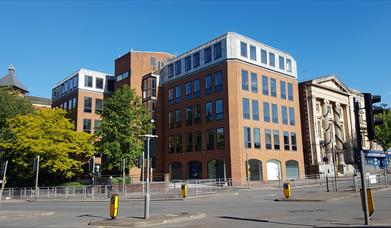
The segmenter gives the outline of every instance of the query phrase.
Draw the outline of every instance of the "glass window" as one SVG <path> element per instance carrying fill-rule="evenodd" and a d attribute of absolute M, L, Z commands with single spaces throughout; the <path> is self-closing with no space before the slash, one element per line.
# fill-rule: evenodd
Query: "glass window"
<path fill-rule="evenodd" d="M 176 88 L 175 96 L 176 98 L 176 103 L 180 103 L 181 101 L 182 92 L 182 88 L 181 85 L 177 85 Z"/>
<path fill-rule="evenodd" d="M 286 61 L 286 68 L 288 69 L 285 69 L 289 72 L 292 72 L 292 64 L 291 60 L 287 58 Z"/>
<path fill-rule="evenodd" d="M 225 149 L 225 141 L 224 128 L 217 128 L 216 131 L 216 149 Z"/>
<path fill-rule="evenodd" d="M 113 80 L 107 80 L 107 90 L 110 91 L 114 91 L 114 86 L 115 88 L 114 84 L 115 86 L 115 81 Z"/>
<path fill-rule="evenodd" d="M 256 61 L 257 60 L 256 55 L 256 47 L 251 45 L 250 46 L 250 59 Z"/>
<path fill-rule="evenodd" d="M 262 91 L 263 95 L 269 95 L 269 89 L 268 80 L 267 76 L 262 76 Z"/>
<path fill-rule="evenodd" d="M 187 71 L 191 69 L 191 56 L 187 56 L 185 59 L 185 71 Z"/>
<path fill-rule="evenodd" d="M 250 114 L 249 99 L 246 98 L 242 98 L 242 104 L 243 118 L 246 119 L 250 119 Z"/>
<path fill-rule="evenodd" d="M 207 138 L 207 150 L 213 150 L 214 148 L 214 129 L 208 129 L 206 133 L 207 135 L 206 134 Z"/>
<path fill-rule="evenodd" d="M 251 90 L 252 92 L 257 93 L 258 91 L 258 87 L 257 74 L 252 72 L 251 73 Z"/>
<path fill-rule="evenodd" d="M 91 119 L 83 119 L 83 131 L 89 133 L 91 133 Z"/>
<path fill-rule="evenodd" d="M 261 63 L 266 64 L 267 64 L 267 51 L 263 49 L 261 49 Z"/>
<path fill-rule="evenodd" d="M 213 120 L 213 102 L 207 102 L 205 105 L 205 109 L 206 119 L 208 122 Z"/>
<path fill-rule="evenodd" d="M 98 131 L 99 127 L 100 129 L 101 124 L 101 120 L 94 120 L 94 132 Z"/>
<path fill-rule="evenodd" d="M 251 148 L 251 128 L 247 127 L 244 127 L 244 147 L 247 148 Z"/>
<path fill-rule="evenodd" d="M 297 149 L 296 134 L 297 133 L 291 132 L 291 138 L 292 150 L 296 151 Z"/>
<path fill-rule="evenodd" d="M 174 112 L 169 112 L 168 117 L 168 122 L 170 130 L 172 128 L 174 128 L 175 116 Z"/>
<path fill-rule="evenodd" d="M 205 94 L 208 95 L 212 94 L 212 79 L 211 75 L 207 75 L 205 78 Z"/>
<path fill-rule="evenodd" d="M 281 70 L 285 70 L 285 61 L 284 57 L 280 56 L 279 57 L 279 69 Z"/>
<path fill-rule="evenodd" d="M 291 101 L 293 101 L 293 87 L 292 83 L 288 83 L 288 99 Z"/>
<path fill-rule="evenodd" d="M 198 105 L 195 105 L 194 108 L 194 124 L 199 124 L 201 120 L 200 117 L 201 119 L 201 107 L 198 103 Z"/>
<path fill-rule="evenodd" d="M 281 106 L 282 118 L 282 122 L 284 125 L 288 125 L 288 118 L 287 107 L 285 106 Z"/>
<path fill-rule="evenodd" d="M 257 149 L 261 148 L 260 134 L 260 130 L 259 128 L 255 128 L 253 129 L 254 139 L 254 148 L 258 148 Z"/>
<path fill-rule="evenodd" d="M 84 97 L 84 112 L 91 113 L 92 111 L 92 98 L 90 97 Z"/>
<path fill-rule="evenodd" d="M 259 120 L 259 109 L 258 100 L 252 100 L 252 110 L 253 120 Z"/>
<path fill-rule="evenodd" d="M 243 90 L 247 90 L 247 92 L 249 87 L 248 82 L 248 71 L 243 70 L 241 71 L 242 81 L 242 88 Z"/>
<path fill-rule="evenodd" d="M 91 87 L 92 89 L 93 85 L 93 77 L 91 76 L 85 75 L 85 87 Z"/>
<path fill-rule="evenodd" d="M 215 92 L 221 92 L 222 90 L 222 75 L 221 71 L 217 71 L 219 72 L 215 72 L 214 76 L 215 82 Z"/>
<path fill-rule="evenodd" d="M 97 114 L 101 114 L 103 111 L 103 100 L 101 99 L 95 99 L 95 113 Z"/>
<path fill-rule="evenodd" d="M 194 136 L 195 151 L 201 151 L 202 147 L 202 140 L 201 131 L 195 131 Z"/>
<path fill-rule="evenodd" d="M 289 119 L 290 125 L 294 126 L 295 124 L 295 114 L 294 109 L 293 107 L 289 107 Z"/>
<path fill-rule="evenodd" d="M 270 78 L 271 93 L 271 96 L 275 97 L 277 96 L 276 93 L 277 95 L 276 86 L 276 80 L 274 78 Z"/>
<path fill-rule="evenodd" d="M 264 121 L 266 122 L 270 122 L 270 110 L 269 103 L 265 102 L 263 102 L 263 107 L 264 117 Z"/>
<path fill-rule="evenodd" d="M 280 81 L 280 91 L 281 99 L 286 99 L 286 82 L 284 81 Z"/>
<path fill-rule="evenodd" d="M 217 59 L 221 57 L 222 55 L 222 49 L 221 42 L 220 42 L 214 45 L 214 59 Z"/>
<path fill-rule="evenodd" d="M 72 99 L 68 101 L 68 110 L 72 108 Z"/>
<path fill-rule="evenodd" d="M 278 123 L 278 109 L 276 104 L 272 104 L 271 107 L 272 105 L 272 122 L 274 123 Z"/>
<path fill-rule="evenodd" d="M 191 100 L 192 98 L 192 83 L 191 81 L 187 81 L 185 85 L 185 94 L 186 100 Z"/>
<path fill-rule="evenodd" d="M 265 131 L 265 135 L 266 149 L 272 149 L 272 144 L 271 135 L 271 131 L 270 129 L 266 129 Z"/>
<path fill-rule="evenodd" d="M 168 91 L 168 101 L 169 105 L 174 103 L 174 89 L 172 88 L 171 87 Z"/>
<path fill-rule="evenodd" d="M 273 67 L 275 67 L 275 54 L 270 52 L 269 53 L 269 65 Z"/>
<path fill-rule="evenodd" d="M 200 79 L 196 79 L 193 81 L 194 87 L 193 87 L 194 89 L 194 98 L 199 98 L 200 96 Z"/>
<path fill-rule="evenodd" d="M 200 64 L 200 53 L 198 52 L 194 54 L 193 55 L 193 67 L 195 68 L 199 66 Z"/>
<path fill-rule="evenodd" d="M 186 107 L 186 115 L 185 113 L 186 117 L 185 118 L 186 126 L 191 126 L 192 124 L 192 117 L 193 119 L 192 111 L 192 107 Z"/>
<path fill-rule="evenodd" d="M 181 61 L 177 61 L 176 63 L 175 61 L 175 75 L 177 75 L 181 73 Z"/>
<path fill-rule="evenodd" d="M 187 133 L 186 136 L 186 152 L 192 152 L 193 150 L 193 136 L 191 132 L 189 133 Z"/>
<path fill-rule="evenodd" d="M 71 99 L 73 100 L 73 104 L 72 108 L 75 108 L 77 103 L 77 102 L 76 98 Z"/>
<path fill-rule="evenodd" d="M 175 147 L 175 141 L 173 136 L 169 136 L 168 139 L 168 149 L 169 153 L 174 153 Z"/>
<path fill-rule="evenodd" d="M 289 133 L 285 131 L 283 132 L 284 142 L 284 150 L 288 150 L 290 149 L 289 140 Z"/>
<path fill-rule="evenodd" d="M 170 78 L 174 76 L 174 69 L 173 64 L 169 64 L 171 65 L 168 65 L 167 70 L 168 68 L 168 78 Z"/>
<path fill-rule="evenodd" d="M 212 55 L 211 54 L 211 47 L 207 47 L 209 48 L 205 48 L 204 51 L 204 63 L 209 63 L 211 60 Z"/>
<path fill-rule="evenodd" d="M 176 153 L 181 153 L 182 151 L 182 135 L 176 135 Z"/>
<path fill-rule="evenodd" d="M 104 81 L 102 78 L 96 78 L 96 88 L 99 89 L 103 89 L 103 85 Z"/>
<path fill-rule="evenodd" d="M 247 43 L 243 42 L 240 42 L 240 46 L 241 54 L 242 57 L 246 57 L 247 59 Z"/>
<path fill-rule="evenodd" d="M 273 130 L 273 134 L 274 148 L 275 150 L 279 150 L 280 148 L 279 135 L 279 131 L 277 130 Z"/>
<path fill-rule="evenodd" d="M 175 116 L 175 125 L 177 128 L 181 127 L 181 111 L 179 108 L 177 111 L 176 109 Z"/>
<path fill-rule="evenodd" d="M 223 100 L 221 99 L 219 99 L 215 101 L 215 108 L 216 116 L 216 120 L 222 120 L 223 118 Z"/>

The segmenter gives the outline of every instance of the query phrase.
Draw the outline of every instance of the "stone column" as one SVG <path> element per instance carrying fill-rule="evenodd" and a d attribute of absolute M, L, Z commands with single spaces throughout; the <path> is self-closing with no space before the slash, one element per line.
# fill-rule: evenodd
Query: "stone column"
<path fill-rule="evenodd" d="M 336 103 L 336 105 L 334 108 L 334 116 L 335 132 L 336 144 L 336 148 L 338 149 L 337 153 L 338 159 L 338 165 L 343 165 L 345 164 L 344 159 L 343 148 L 343 144 L 342 133 L 343 135 L 342 128 L 341 120 L 342 116 L 342 109 L 339 103 Z"/>
<path fill-rule="evenodd" d="M 322 107 L 323 126 L 325 135 L 324 140 L 325 151 L 327 155 L 328 160 L 328 164 L 331 164 L 332 162 L 332 139 L 330 136 L 330 129 L 332 128 L 332 124 L 330 123 L 329 116 L 332 114 L 330 113 L 329 112 L 329 101 L 325 99 L 323 104 Z"/>

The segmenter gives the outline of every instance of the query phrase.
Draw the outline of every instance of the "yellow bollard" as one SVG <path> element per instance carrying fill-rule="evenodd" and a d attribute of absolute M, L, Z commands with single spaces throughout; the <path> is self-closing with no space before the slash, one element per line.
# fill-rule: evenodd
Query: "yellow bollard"
<path fill-rule="evenodd" d="M 375 202 L 373 196 L 372 189 L 368 188 L 367 189 L 367 198 L 368 208 L 368 212 L 369 216 L 372 216 L 373 212 L 374 214 L 375 208 Z M 363 192 L 361 188 L 360 190 L 362 202 L 362 206 L 364 211 L 364 207 Z"/>
<path fill-rule="evenodd" d="M 283 192 L 285 197 L 288 198 L 291 196 L 291 190 L 290 183 L 284 183 L 283 186 Z"/>
<path fill-rule="evenodd" d="M 186 198 L 188 194 L 188 188 L 187 184 L 182 184 L 181 189 L 181 194 L 182 198 Z"/>
<path fill-rule="evenodd" d="M 111 195 L 110 206 L 110 215 L 112 219 L 115 219 L 117 217 L 118 213 L 118 202 L 119 198 L 118 194 L 113 194 Z"/>

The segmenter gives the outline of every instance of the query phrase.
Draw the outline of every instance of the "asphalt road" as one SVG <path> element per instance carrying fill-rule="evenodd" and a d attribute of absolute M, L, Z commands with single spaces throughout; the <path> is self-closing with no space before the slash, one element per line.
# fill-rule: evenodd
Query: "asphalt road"
<path fill-rule="evenodd" d="M 364 224 L 360 198 L 353 197 L 331 202 L 276 202 L 272 200 L 282 195 L 280 190 L 242 190 L 238 192 L 225 193 L 183 201 L 151 201 L 151 217 L 166 214 L 173 214 L 185 212 L 202 212 L 207 214 L 207 218 L 178 224 L 172 224 L 158 227 L 285 227 L 310 227 L 329 224 L 336 225 L 353 224 L 360 225 Z M 55 215 L 7 219 L 0 219 L 0 227 L 86 227 L 89 221 L 94 220 L 105 219 L 109 217 L 109 211 L 108 202 L 3 202 L 1 210 L 28 211 L 53 211 Z M 391 190 L 375 193 L 376 210 L 372 219 L 373 224 L 391 224 L 391 217 L 389 213 L 391 206 Z M 143 201 L 120 202 L 118 217 L 143 217 Z M 294 191 L 305 191 L 311 194 L 311 188 L 297 189 Z"/>

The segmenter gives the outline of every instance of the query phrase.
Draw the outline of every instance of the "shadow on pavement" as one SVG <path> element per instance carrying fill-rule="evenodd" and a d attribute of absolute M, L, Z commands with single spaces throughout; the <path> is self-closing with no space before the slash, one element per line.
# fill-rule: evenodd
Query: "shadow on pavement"
<path fill-rule="evenodd" d="M 265 219 L 260 219 L 248 218 L 244 218 L 228 216 L 221 216 L 217 218 L 229 219 L 236 220 L 247 221 L 256 222 L 269 223 L 283 225 L 300 226 L 313 227 L 314 225 L 303 224 L 293 223 L 276 222 Z"/>
<path fill-rule="evenodd" d="M 79 215 L 76 217 L 87 217 L 98 218 L 102 218 L 106 219 L 107 217 L 102 216 L 98 216 L 87 214 L 83 214 L 85 215 Z"/>

